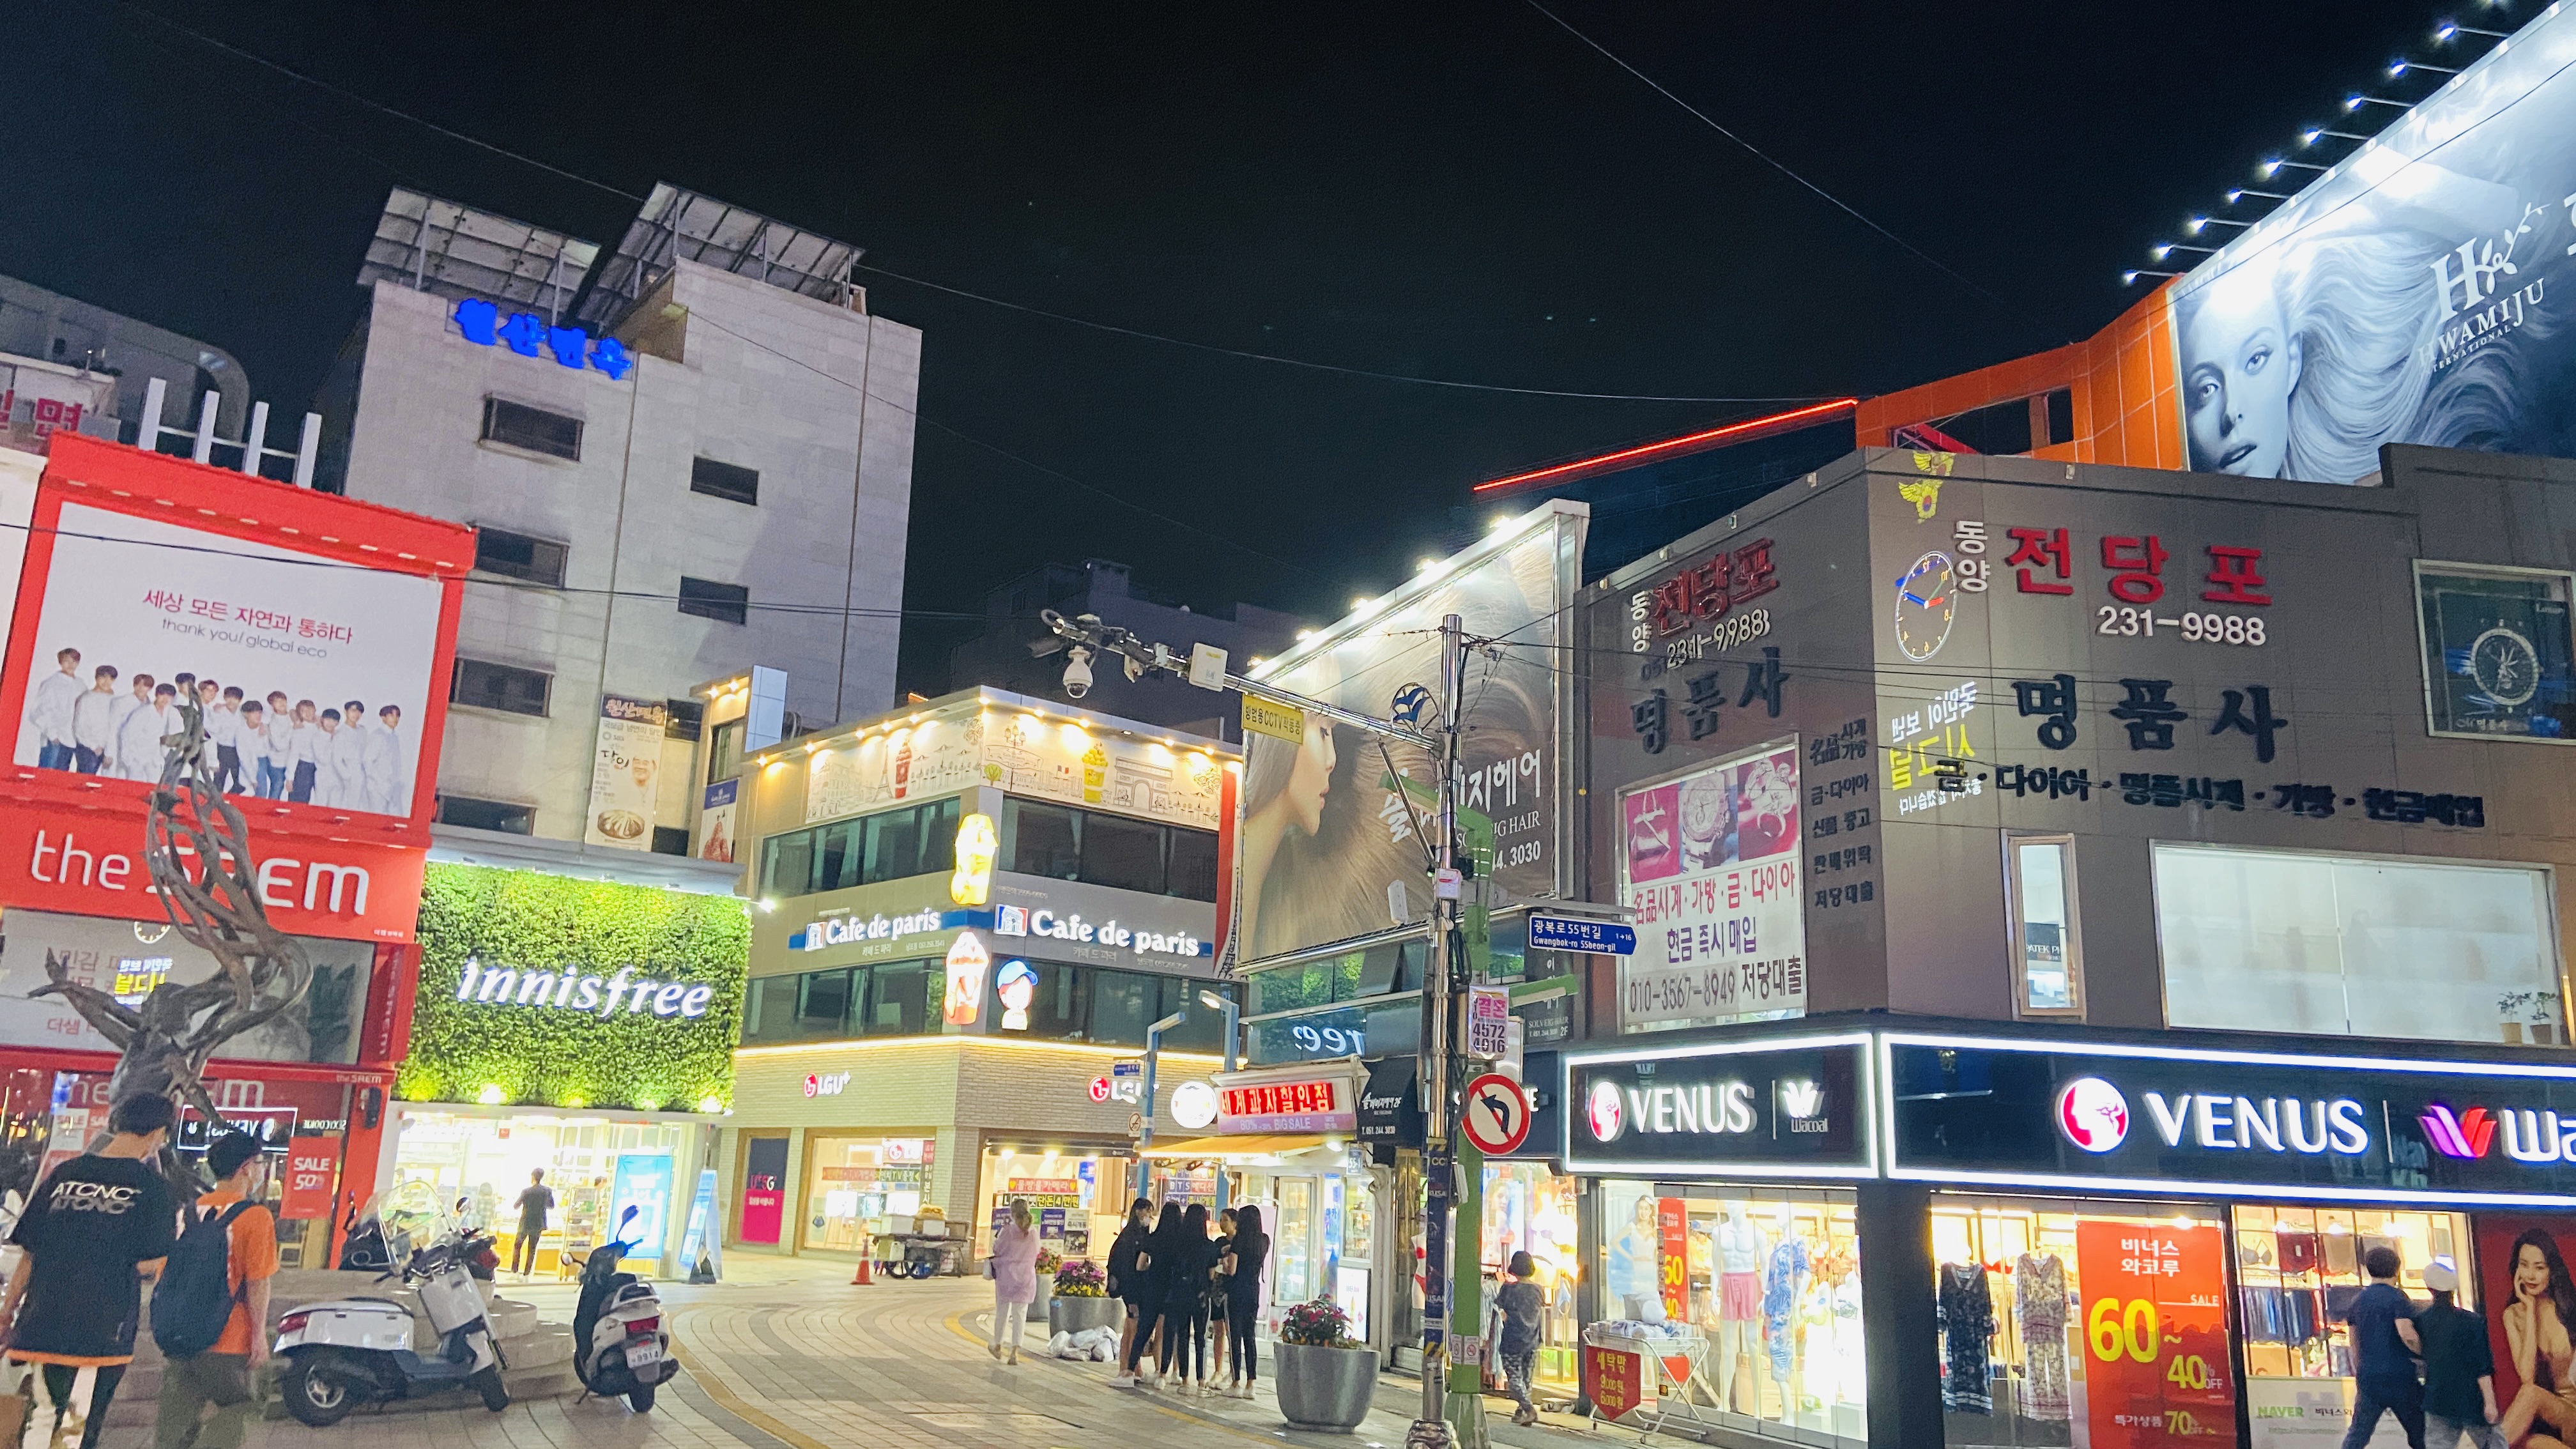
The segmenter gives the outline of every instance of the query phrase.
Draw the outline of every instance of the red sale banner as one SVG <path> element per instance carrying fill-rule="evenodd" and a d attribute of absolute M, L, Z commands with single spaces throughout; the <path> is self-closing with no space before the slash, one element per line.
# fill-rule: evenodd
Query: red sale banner
<path fill-rule="evenodd" d="M 1667 1319 L 1685 1319 L 1688 1287 L 1688 1236 L 1685 1200 L 1676 1198 L 1656 1199 L 1660 1244 L 1660 1290 Z"/>
<path fill-rule="evenodd" d="M 2225 1325 L 2223 1236 L 2219 1226 L 2079 1221 L 2077 1227 L 2080 1349 L 2086 1364 L 2087 1414 L 2092 1449 L 2232 1449 L 2235 1441 L 2235 1397 Z"/>
<path fill-rule="evenodd" d="M 330 1217 L 334 1191 L 341 1162 L 342 1144 L 336 1137 L 292 1137 L 286 1154 L 279 1217 L 290 1220 Z"/>
<path fill-rule="evenodd" d="M 1597 1345 L 1584 1345 L 1581 1351 L 1581 1386 L 1602 1417 L 1614 1420 L 1645 1405 L 1651 1383 L 1645 1374 L 1642 1355 Z"/>

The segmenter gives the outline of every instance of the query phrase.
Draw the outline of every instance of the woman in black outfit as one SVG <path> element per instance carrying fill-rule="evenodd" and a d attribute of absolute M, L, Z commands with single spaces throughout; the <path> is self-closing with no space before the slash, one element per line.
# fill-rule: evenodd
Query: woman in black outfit
<path fill-rule="evenodd" d="M 1134 1380 L 1132 1347 L 1151 1333 L 1153 1307 L 1149 1307 L 1139 1258 L 1150 1236 L 1153 1207 L 1148 1198 L 1137 1197 L 1131 1206 L 1128 1221 L 1110 1246 L 1107 1264 L 1107 1292 L 1123 1304 L 1122 1329 L 1118 1360 L 1125 1370 L 1114 1383 L 1133 1385 Z"/>
<path fill-rule="evenodd" d="M 1229 1275 L 1226 1324 L 1231 1346 L 1229 1397 L 1250 1399 L 1257 1372 L 1257 1353 L 1254 1336 L 1261 1294 L 1262 1269 L 1270 1246 L 1258 1206 L 1246 1206 L 1237 1210 L 1237 1229 L 1222 1264 Z"/>
<path fill-rule="evenodd" d="M 1173 1246 L 1179 1235 L 1182 1211 L 1177 1202 L 1164 1202 L 1158 1221 L 1138 1257 L 1140 1287 L 1135 1300 L 1139 1306 L 1138 1328 L 1124 1365 L 1124 1378 L 1138 1379 L 1138 1367 L 1165 1298 L 1164 1284 Z"/>
<path fill-rule="evenodd" d="M 1182 1360 L 1176 1388 L 1185 1395 L 1207 1396 L 1207 1296 L 1212 1272 L 1217 1264 L 1217 1246 L 1209 1239 L 1209 1212 L 1203 1204 L 1189 1205 L 1168 1248 L 1161 1320 L 1162 1336 L 1157 1387 L 1171 1375 L 1176 1354 Z"/>

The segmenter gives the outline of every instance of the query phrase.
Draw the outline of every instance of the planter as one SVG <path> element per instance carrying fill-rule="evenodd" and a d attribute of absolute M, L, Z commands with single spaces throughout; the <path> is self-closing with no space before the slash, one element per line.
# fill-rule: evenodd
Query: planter
<path fill-rule="evenodd" d="M 1348 1349 L 1280 1343 L 1271 1346 L 1274 1384 L 1283 1418 L 1294 1428 L 1349 1433 L 1363 1421 L 1370 1406 L 1378 1370 L 1377 1351 L 1365 1347 Z"/>
<path fill-rule="evenodd" d="M 1071 1333 L 1097 1328 L 1117 1329 L 1123 1323 L 1124 1305 L 1119 1299 L 1106 1297 L 1053 1296 L 1049 1333 Z"/>
<path fill-rule="evenodd" d="M 1035 1286 L 1035 1295 L 1029 1304 L 1026 1316 L 1028 1322 L 1035 1323 L 1049 1322 L 1049 1305 L 1052 1294 L 1051 1275 L 1039 1274 Z"/>

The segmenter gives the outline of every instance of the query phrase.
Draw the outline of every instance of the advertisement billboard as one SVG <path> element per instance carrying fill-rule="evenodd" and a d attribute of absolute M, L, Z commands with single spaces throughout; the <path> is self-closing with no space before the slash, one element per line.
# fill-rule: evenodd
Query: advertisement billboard
<path fill-rule="evenodd" d="M 2576 12 L 2552 8 L 2171 286 L 2184 449 L 2191 470 L 2350 484 L 2377 470 L 2380 445 L 2398 442 L 2560 456 L 2576 453 L 2576 242 Z"/>
<path fill-rule="evenodd" d="M 810 824 L 983 785 L 1024 797 L 1094 807 L 1201 829 L 1218 829 L 1222 822 L 1222 767 L 1211 753 L 1084 725 L 1071 718 L 1043 719 L 1028 713 L 973 703 L 941 709 L 924 720 L 813 753 L 808 760 L 803 817 Z"/>
<path fill-rule="evenodd" d="M 1798 749 L 1789 744 L 1766 749 L 1620 794 L 1619 899 L 1636 912 L 1637 950 L 1620 961 L 1620 1019 L 1623 1032 L 1800 1016 L 1807 1001 L 1799 845 L 1802 831 Z"/>
<path fill-rule="evenodd" d="M 1519 519 L 1299 647 L 1264 681 L 1355 712 L 1430 723 L 1436 711 L 1442 616 L 1458 614 L 1470 638 L 1496 642 L 1469 653 L 1462 714 L 1465 790 L 1461 812 L 1471 839 L 1490 824 L 1495 845 L 1491 876 L 1512 899 L 1564 894 L 1560 733 L 1569 723 L 1573 612 L 1587 514 L 1580 504 L 1559 501 Z M 1436 771 L 1428 751 L 1378 738 L 1309 713 L 1299 742 L 1254 735 L 1246 741 L 1237 958 L 1250 961 L 1423 920 L 1430 902 L 1425 850 L 1413 823 L 1434 805 Z"/>
<path fill-rule="evenodd" d="M 158 780 L 165 755 L 162 737 L 179 728 L 178 690 L 192 688 L 204 706 L 229 793 L 355 813 L 410 818 L 423 757 L 422 731 L 438 654 L 444 585 L 438 579 L 331 561 L 185 524 L 65 500 L 51 520 L 50 561 L 20 629 L 34 637 L 12 755 L 20 766 L 134 781 Z"/>
<path fill-rule="evenodd" d="M 589 812 L 584 838 L 586 844 L 637 850 L 650 850 L 660 791 L 661 748 L 668 721 L 667 701 L 602 695 Z"/>

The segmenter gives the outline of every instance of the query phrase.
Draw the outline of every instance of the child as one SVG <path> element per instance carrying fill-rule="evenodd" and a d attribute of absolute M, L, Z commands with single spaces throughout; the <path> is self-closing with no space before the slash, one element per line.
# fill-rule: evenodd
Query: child
<path fill-rule="evenodd" d="M 1495 1304 L 1503 1316 L 1498 1351 L 1510 1393 L 1517 1405 L 1512 1421 L 1515 1425 L 1528 1426 L 1537 1423 L 1537 1412 L 1530 1397 L 1530 1384 L 1540 1340 L 1544 1295 L 1534 1280 L 1537 1270 L 1534 1260 L 1526 1250 L 1515 1251 L 1505 1269 L 1511 1280 L 1498 1291 Z"/>

